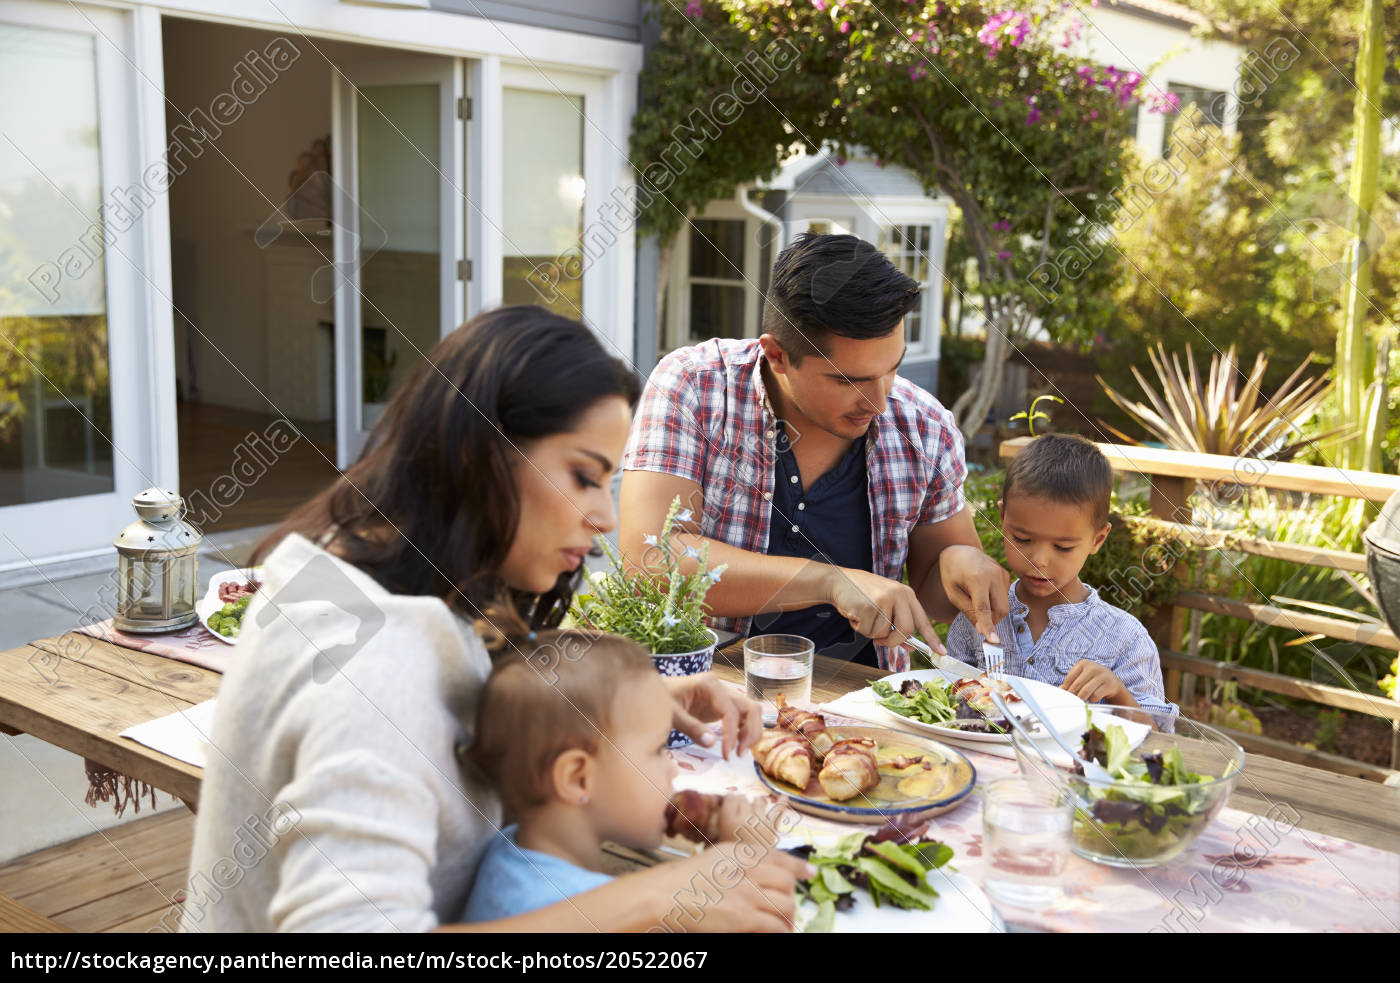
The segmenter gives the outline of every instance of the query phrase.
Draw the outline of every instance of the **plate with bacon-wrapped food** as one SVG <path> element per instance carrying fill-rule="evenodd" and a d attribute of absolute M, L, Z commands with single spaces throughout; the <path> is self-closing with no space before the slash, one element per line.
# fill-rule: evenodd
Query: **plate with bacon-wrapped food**
<path fill-rule="evenodd" d="M 844 725 L 828 727 L 822 715 L 787 705 L 779 698 L 778 725 L 765 731 L 752 749 L 759 777 L 770 790 L 787 796 L 795 810 L 841 822 L 869 823 L 897 817 L 903 819 L 932 816 L 956 807 L 971 791 L 977 778 L 972 763 L 957 750 L 937 741 L 877 727 Z"/>

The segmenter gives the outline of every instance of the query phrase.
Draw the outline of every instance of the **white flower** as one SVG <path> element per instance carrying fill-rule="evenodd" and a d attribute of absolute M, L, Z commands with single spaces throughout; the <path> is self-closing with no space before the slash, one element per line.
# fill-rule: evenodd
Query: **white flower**
<path fill-rule="evenodd" d="M 590 581 L 595 585 L 601 587 L 606 585 L 607 576 L 605 572 L 601 571 L 592 571 L 588 576 Z"/>
<path fill-rule="evenodd" d="M 687 509 L 676 514 L 676 520 L 680 522 L 687 523 L 692 521 L 692 514 L 691 510 Z"/>
<path fill-rule="evenodd" d="M 659 542 L 657 536 L 653 534 L 649 534 L 644 537 L 644 542 L 646 545 L 655 547 L 659 545 Z"/>
<path fill-rule="evenodd" d="M 698 551 L 692 547 L 688 546 L 685 548 L 684 555 L 687 557 L 698 559 L 700 555 Z"/>

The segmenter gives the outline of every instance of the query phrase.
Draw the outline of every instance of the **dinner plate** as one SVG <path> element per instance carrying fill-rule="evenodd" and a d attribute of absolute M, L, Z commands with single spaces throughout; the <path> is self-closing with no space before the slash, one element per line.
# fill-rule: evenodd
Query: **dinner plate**
<path fill-rule="evenodd" d="M 230 645 L 236 644 L 237 638 L 227 637 L 209 628 L 208 618 L 221 610 L 225 602 L 219 599 L 218 590 L 223 583 L 262 582 L 262 567 L 247 569 L 232 569 L 212 575 L 206 592 L 196 605 L 196 611 L 203 626 L 212 636 Z"/>
<path fill-rule="evenodd" d="M 876 741 L 881 781 L 876 787 L 851 799 L 837 802 L 826 796 L 817 777 L 816 767 L 806 788 L 802 790 L 768 775 L 755 763 L 758 778 L 770 791 L 787 796 L 794 810 L 837 822 L 869 824 L 897 818 L 902 825 L 940 814 L 956 807 L 970 794 L 976 781 L 975 767 L 961 752 L 938 741 L 889 729 L 864 726 L 833 726 L 827 730 L 835 739 L 869 737 Z M 922 762 L 901 770 L 894 769 L 892 760 L 898 754 L 922 758 L 934 764 L 931 769 L 922 769 Z"/>
<path fill-rule="evenodd" d="M 855 903 L 847 910 L 834 913 L 832 933 L 949 933 L 972 934 L 1006 932 L 1005 924 L 985 892 L 967 876 L 948 868 L 957 866 L 956 853 L 949 864 L 927 872 L 926 878 L 938 895 L 930 910 L 903 909 L 887 903 L 876 908 L 868 891 L 862 888 L 855 889 Z M 817 913 L 817 905 L 808 899 L 798 905 L 795 929 L 798 933 Z M 781 846 L 796 845 L 785 842 Z"/>
<path fill-rule="evenodd" d="M 1045 725 L 1054 727 L 1057 733 L 1066 734 L 1082 731 L 1086 722 L 1086 705 L 1084 701 L 1064 690 L 1040 681 L 1021 677 L 1022 681 L 1049 718 Z M 877 703 L 877 707 L 887 716 L 905 726 L 911 726 L 933 737 L 953 739 L 970 742 L 1010 744 L 1010 734 L 972 732 L 956 728 L 927 723 L 897 714 Z M 936 677 L 953 683 L 958 678 L 935 668 L 894 674 L 884 677 L 897 691 L 906 680 L 914 679 L 923 683 Z M 1019 719 L 1034 719 L 1034 715 L 1023 703 L 1014 703 L 1011 708 Z"/>

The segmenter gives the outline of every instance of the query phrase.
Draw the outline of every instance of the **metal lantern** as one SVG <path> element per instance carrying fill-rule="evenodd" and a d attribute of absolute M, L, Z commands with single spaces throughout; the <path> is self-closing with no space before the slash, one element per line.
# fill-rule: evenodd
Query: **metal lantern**
<path fill-rule="evenodd" d="M 182 520 L 183 500 L 174 492 L 152 487 L 134 497 L 133 506 L 140 519 L 125 528 L 114 542 L 118 552 L 118 595 L 114 625 L 119 630 L 129 632 L 168 632 L 188 627 L 196 622 L 197 552 L 202 536 L 199 531 Z"/>

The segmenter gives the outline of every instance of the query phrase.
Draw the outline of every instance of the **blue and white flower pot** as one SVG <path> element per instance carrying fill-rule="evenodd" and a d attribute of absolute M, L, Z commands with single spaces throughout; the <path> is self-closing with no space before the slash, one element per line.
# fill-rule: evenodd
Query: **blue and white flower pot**
<path fill-rule="evenodd" d="M 688 652 L 662 655 L 653 654 L 652 659 L 658 671 L 664 676 L 686 676 L 706 672 L 712 669 L 714 652 L 719 640 L 712 630 L 706 629 L 710 639 L 708 646 Z M 676 730 L 672 730 L 666 746 L 672 750 L 690 745 L 692 741 L 689 737 Z"/>

